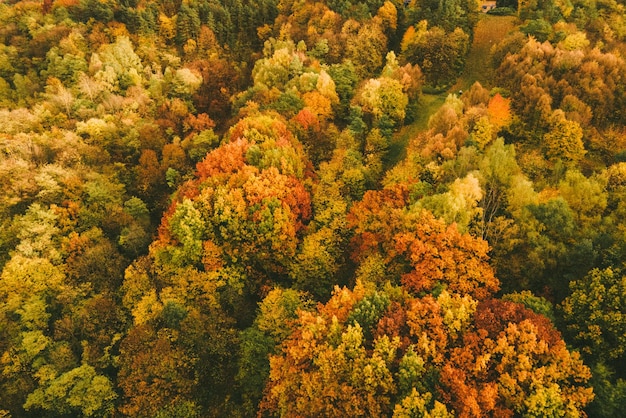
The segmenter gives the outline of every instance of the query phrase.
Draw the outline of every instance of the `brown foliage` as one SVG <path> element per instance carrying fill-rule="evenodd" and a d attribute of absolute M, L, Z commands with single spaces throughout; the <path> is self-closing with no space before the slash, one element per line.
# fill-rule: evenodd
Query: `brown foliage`
<path fill-rule="evenodd" d="M 194 379 L 191 359 L 179 348 L 172 344 L 176 337 L 176 331 L 165 329 L 157 333 L 152 326 L 145 324 L 131 329 L 121 345 L 120 350 L 121 365 L 118 377 L 118 384 L 124 395 L 124 403 L 120 409 L 122 413 L 132 416 L 153 416 L 160 410 L 179 401 L 186 399 L 190 396 L 194 383 Z"/>
<path fill-rule="evenodd" d="M 198 72 L 202 77 L 203 82 L 193 97 L 194 104 L 198 112 L 205 112 L 217 121 L 222 121 L 227 119 L 230 114 L 230 99 L 239 83 L 239 74 L 230 62 L 226 60 L 217 58 L 198 60 L 193 62 L 188 65 L 189 68 Z"/>
<path fill-rule="evenodd" d="M 485 330 L 490 338 L 495 338 L 500 331 L 504 328 L 507 323 L 519 323 L 525 320 L 531 320 L 537 329 L 538 336 L 549 343 L 554 344 L 562 338 L 560 334 L 547 317 L 537 314 L 518 303 L 494 299 L 489 299 L 479 303 L 475 316 L 475 323 L 477 328 Z"/>

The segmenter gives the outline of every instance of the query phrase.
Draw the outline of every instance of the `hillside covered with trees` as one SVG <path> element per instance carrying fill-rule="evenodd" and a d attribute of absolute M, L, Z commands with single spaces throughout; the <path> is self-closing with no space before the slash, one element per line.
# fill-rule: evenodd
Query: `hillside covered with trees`
<path fill-rule="evenodd" d="M 498 0 L 496 9 L 485 15 L 476 0 L 7 0 L 0 7 L 0 417 L 545 417 L 617 417 L 626 409 L 626 2 L 622 0 Z"/>

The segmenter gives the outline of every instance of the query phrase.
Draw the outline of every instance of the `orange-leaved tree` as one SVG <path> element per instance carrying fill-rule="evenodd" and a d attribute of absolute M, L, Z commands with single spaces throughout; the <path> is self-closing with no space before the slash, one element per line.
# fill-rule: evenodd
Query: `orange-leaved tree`
<path fill-rule="evenodd" d="M 488 263 L 488 245 L 486 241 L 459 232 L 455 224 L 447 225 L 442 220 L 438 220 L 428 211 L 406 207 L 408 200 L 408 189 L 400 185 L 388 190 L 366 192 L 362 201 L 354 204 L 348 218 L 348 222 L 354 229 L 355 235 L 352 241 L 354 262 L 362 262 L 372 255 L 382 256 L 389 274 L 387 278 L 401 282 L 406 289 L 416 294 L 424 292 L 428 293 L 441 287 L 463 294 L 469 294 L 479 299 L 490 296 L 499 289 L 499 283 Z"/>

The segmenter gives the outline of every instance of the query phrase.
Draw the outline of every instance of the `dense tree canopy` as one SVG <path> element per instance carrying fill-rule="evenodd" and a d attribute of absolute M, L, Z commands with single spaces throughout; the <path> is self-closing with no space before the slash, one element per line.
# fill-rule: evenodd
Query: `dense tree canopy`
<path fill-rule="evenodd" d="M 592 398 L 591 389 L 584 386 L 591 373 L 577 354 L 568 352 L 564 342 L 549 320 L 517 304 L 488 298 L 480 302 L 469 296 L 461 296 L 444 291 L 437 296 L 412 297 L 400 289 L 390 287 L 383 291 L 370 291 L 359 282 L 353 291 L 337 288 L 328 303 L 319 307 L 317 312 L 301 312 L 295 330 L 285 342 L 281 353 L 270 358 L 270 380 L 262 408 L 282 416 L 411 416 L 421 410 L 422 414 L 473 416 L 488 414 L 504 415 L 560 415 L 577 410 Z"/>
<path fill-rule="evenodd" d="M 0 416 L 22 417 L 423 416 L 618 416 L 626 407 L 625 337 L 626 287 L 626 17 L 623 1 L 498 1 L 494 15 L 482 14 L 476 1 L 226 0 L 11 0 L 0 6 Z"/>

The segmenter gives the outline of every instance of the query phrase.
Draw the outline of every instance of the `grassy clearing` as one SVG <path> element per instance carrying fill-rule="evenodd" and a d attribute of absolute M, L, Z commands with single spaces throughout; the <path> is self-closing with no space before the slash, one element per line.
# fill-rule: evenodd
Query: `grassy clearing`
<path fill-rule="evenodd" d="M 421 132 L 427 129 L 430 116 L 435 113 L 444 102 L 448 94 L 468 89 L 475 81 L 479 81 L 485 88 L 491 88 L 494 73 L 489 64 L 491 46 L 501 40 L 516 27 L 516 16 L 494 16 L 485 14 L 481 16 L 474 33 L 474 38 L 464 71 L 457 83 L 446 92 L 437 95 L 425 94 L 421 96 L 417 114 L 413 123 L 404 127 L 393 136 L 385 163 L 385 169 L 389 169 L 406 157 L 406 148 L 410 140 Z"/>
<path fill-rule="evenodd" d="M 463 73 L 457 82 L 450 91 L 467 90 L 475 81 L 479 81 L 484 87 L 489 88 L 493 87 L 492 80 L 494 76 L 494 71 L 490 65 L 490 50 L 492 46 L 500 41 L 511 31 L 515 28 L 517 18 L 514 16 L 495 16 L 483 14 L 475 29 L 473 42 L 469 53 Z"/>
<path fill-rule="evenodd" d="M 444 102 L 448 93 L 442 93 L 437 95 L 424 94 L 420 97 L 420 101 L 417 110 L 417 114 L 413 123 L 405 126 L 393 136 L 385 162 L 385 168 L 388 169 L 394 166 L 406 156 L 406 148 L 410 139 L 416 136 L 418 133 L 427 129 L 430 116 L 437 111 Z"/>

